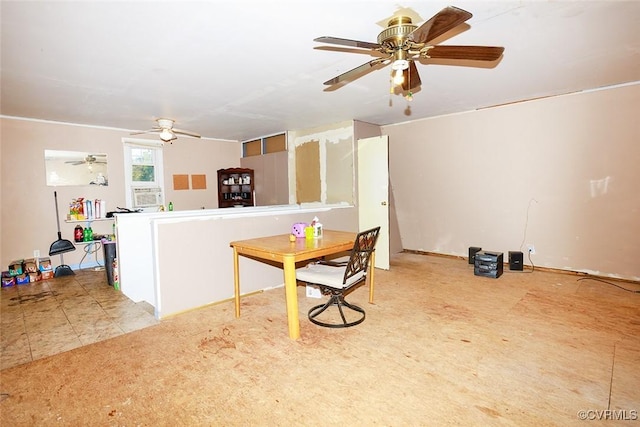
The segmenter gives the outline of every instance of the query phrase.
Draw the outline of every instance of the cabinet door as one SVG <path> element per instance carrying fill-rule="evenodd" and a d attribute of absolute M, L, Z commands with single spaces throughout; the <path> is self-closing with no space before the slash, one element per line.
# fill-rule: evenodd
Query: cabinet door
<path fill-rule="evenodd" d="M 288 157 L 288 153 L 284 151 L 242 158 L 241 162 L 243 166 L 254 170 L 255 182 L 253 188 L 255 191 L 255 203 L 257 206 L 280 205 L 289 204 Z"/>

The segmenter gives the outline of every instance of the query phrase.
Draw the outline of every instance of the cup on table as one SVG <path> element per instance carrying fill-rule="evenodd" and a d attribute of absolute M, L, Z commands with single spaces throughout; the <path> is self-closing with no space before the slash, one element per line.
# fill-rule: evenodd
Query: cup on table
<path fill-rule="evenodd" d="M 314 229 L 312 226 L 308 226 L 304 228 L 305 236 L 306 239 L 308 240 L 312 240 L 314 237 Z"/>

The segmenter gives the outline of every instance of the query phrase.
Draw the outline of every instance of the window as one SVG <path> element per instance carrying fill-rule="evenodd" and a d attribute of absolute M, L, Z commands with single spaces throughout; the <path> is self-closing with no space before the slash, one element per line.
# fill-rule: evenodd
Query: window
<path fill-rule="evenodd" d="M 242 144 L 242 157 L 247 157 L 283 151 L 287 151 L 287 145 L 286 134 L 282 133 L 249 141 L 244 141 Z"/>
<path fill-rule="evenodd" d="M 133 208 L 135 204 L 133 202 L 133 189 L 147 188 L 160 189 L 164 194 L 163 153 L 163 145 L 159 142 L 147 140 L 140 140 L 125 138 L 123 139 L 124 147 L 125 185 L 126 202 L 127 208 Z"/>
<path fill-rule="evenodd" d="M 156 183 L 156 156 L 158 149 L 155 148 L 130 147 L 132 183 L 136 184 L 149 183 Z"/>

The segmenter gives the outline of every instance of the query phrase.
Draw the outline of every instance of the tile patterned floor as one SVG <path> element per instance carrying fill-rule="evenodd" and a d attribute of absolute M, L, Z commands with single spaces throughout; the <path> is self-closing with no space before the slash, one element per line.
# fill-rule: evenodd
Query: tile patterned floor
<path fill-rule="evenodd" d="M 4 369 L 114 337 L 158 323 L 153 314 L 153 307 L 145 303 L 135 303 L 107 284 L 105 270 L 86 269 L 77 271 L 74 276 L 65 276 L 28 284 L 2 288 L 0 294 L 1 346 L 0 369 Z"/>

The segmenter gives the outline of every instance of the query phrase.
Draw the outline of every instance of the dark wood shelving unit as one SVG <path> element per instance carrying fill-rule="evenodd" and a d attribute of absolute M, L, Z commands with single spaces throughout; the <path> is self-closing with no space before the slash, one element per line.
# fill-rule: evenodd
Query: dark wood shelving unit
<path fill-rule="evenodd" d="M 229 168 L 227 169 L 221 169 L 217 171 L 218 177 L 218 207 L 221 208 L 247 206 L 254 206 L 254 173 L 253 169 L 241 168 Z"/>

